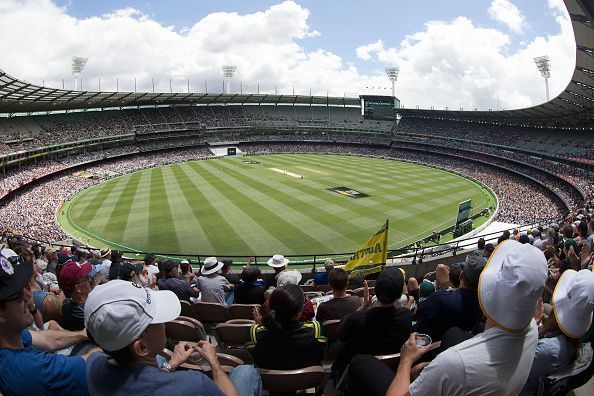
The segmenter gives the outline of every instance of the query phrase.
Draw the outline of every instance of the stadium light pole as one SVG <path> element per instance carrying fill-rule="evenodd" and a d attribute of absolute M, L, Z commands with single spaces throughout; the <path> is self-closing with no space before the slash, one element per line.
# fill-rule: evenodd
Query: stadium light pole
<path fill-rule="evenodd" d="M 84 68 L 89 58 L 74 56 L 73 55 L 71 64 L 72 70 L 72 74 L 74 75 L 75 79 L 75 85 L 74 90 L 78 90 L 78 82 Z"/>
<path fill-rule="evenodd" d="M 223 73 L 226 82 L 225 93 L 230 94 L 231 92 L 231 79 L 236 71 L 237 70 L 237 66 L 231 65 L 223 65 L 222 68 Z"/>
<path fill-rule="evenodd" d="M 393 67 L 389 67 L 385 68 L 385 71 L 388 77 L 392 84 L 392 97 L 395 97 L 395 84 L 398 78 L 399 74 L 399 69 L 398 65 Z"/>
<path fill-rule="evenodd" d="M 545 56 L 535 57 L 534 61 L 537 67 L 545 81 L 546 95 L 547 102 L 550 100 L 549 95 L 549 87 L 548 80 L 551 74 L 550 61 L 548 55 L 543 55 Z"/>

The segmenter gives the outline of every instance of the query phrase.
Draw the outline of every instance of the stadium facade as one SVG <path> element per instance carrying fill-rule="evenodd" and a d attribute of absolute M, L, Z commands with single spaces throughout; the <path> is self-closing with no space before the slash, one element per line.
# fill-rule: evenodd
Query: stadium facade
<path fill-rule="evenodd" d="M 281 105 L 360 106 L 360 99 L 335 97 L 284 95 L 250 94 L 167 93 L 103 92 L 60 90 L 30 84 L 8 75 L 0 70 L 0 113 L 6 114 L 47 112 L 86 109 L 103 109 L 161 105 L 233 105 Z M 576 46 L 576 65 L 572 78 L 565 90 L 552 100 L 543 104 L 523 109 L 500 111 L 466 111 L 401 109 L 401 114 L 405 116 L 435 118 L 462 121 L 543 127 L 572 128 L 585 128 L 592 129 L 594 125 L 594 3 L 586 0 L 564 0 L 572 22 Z"/>

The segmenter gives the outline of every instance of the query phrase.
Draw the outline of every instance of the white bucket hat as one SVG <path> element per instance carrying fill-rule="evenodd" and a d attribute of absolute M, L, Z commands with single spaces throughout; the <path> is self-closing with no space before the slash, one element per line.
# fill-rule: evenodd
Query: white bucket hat
<path fill-rule="evenodd" d="M 513 240 L 507 240 L 500 243 L 491 255 L 480 276 L 478 290 L 479 303 L 486 316 L 494 322 L 502 329 L 511 332 L 518 332 L 528 326 L 533 317 L 534 311 L 538 298 L 542 295 L 547 277 L 547 262 L 543 252 L 529 244 L 522 244 Z"/>
<path fill-rule="evenodd" d="M 218 261 L 216 257 L 209 257 L 204 260 L 204 261 L 203 265 L 200 271 L 202 275 L 207 275 L 212 274 L 218 271 L 222 268 L 224 264 L 223 263 Z"/>
<path fill-rule="evenodd" d="M 562 332 L 569 337 L 574 338 L 579 338 L 583 336 L 590 327 L 592 320 L 592 314 L 594 310 L 594 273 L 585 269 L 578 272 L 567 269 L 561 276 L 554 290 L 552 301 L 553 311 L 558 324 Z"/>
<path fill-rule="evenodd" d="M 99 346 L 106 351 L 117 351 L 129 345 L 140 337 L 149 324 L 158 324 L 168 322 L 177 318 L 181 311 L 181 305 L 177 296 L 172 292 L 167 290 L 159 291 L 154 291 L 131 282 L 120 280 L 113 280 L 105 284 L 97 286 L 90 293 L 84 307 L 84 319 L 85 327 Z"/>
<path fill-rule="evenodd" d="M 275 254 L 272 258 L 267 261 L 267 264 L 272 267 L 277 268 L 285 266 L 289 263 L 289 260 L 284 257 L 284 256 L 279 254 Z"/>

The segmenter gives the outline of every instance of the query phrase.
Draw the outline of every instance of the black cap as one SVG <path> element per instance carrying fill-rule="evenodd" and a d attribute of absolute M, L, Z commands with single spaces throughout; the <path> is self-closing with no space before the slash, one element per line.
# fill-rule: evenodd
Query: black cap
<path fill-rule="evenodd" d="M 0 251 L 0 301 L 4 300 L 14 295 L 23 289 L 27 285 L 31 278 L 33 273 L 33 268 L 32 263 L 25 261 L 12 250 L 7 248 L 2 248 Z"/>
<path fill-rule="evenodd" d="M 376 280 L 374 290 L 377 297 L 381 302 L 386 303 L 394 302 L 402 295 L 404 284 L 404 276 L 401 270 L 396 267 L 386 267 L 379 275 Z"/>
<path fill-rule="evenodd" d="M 465 286 L 474 290 L 478 289 L 478 286 L 480 275 L 486 264 L 487 260 L 483 256 L 473 255 L 468 255 L 463 270 L 463 274 L 465 282 Z"/>
<path fill-rule="evenodd" d="M 134 276 L 140 273 L 143 269 L 143 265 L 141 264 L 134 264 L 130 262 L 124 262 L 121 266 L 119 270 L 119 279 L 127 281 L 131 280 Z"/>
<path fill-rule="evenodd" d="M 177 268 L 177 263 L 171 260 L 166 260 L 163 265 L 163 270 L 167 273 L 171 272 L 176 266 Z"/>
<path fill-rule="evenodd" d="M 60 251 L 57 255 L 58 259 L 58 264 L 64 264 L 67 262 L 72 260 L 73 258 L 73 256 L 71 256 L 65 253 L 61 252 Z"/>

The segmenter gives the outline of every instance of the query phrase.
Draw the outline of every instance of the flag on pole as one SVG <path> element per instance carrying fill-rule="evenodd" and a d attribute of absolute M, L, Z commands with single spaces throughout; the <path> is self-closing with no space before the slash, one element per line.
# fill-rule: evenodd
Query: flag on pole
<path fill-rule="evenodd" d="M 388 219 L 386 222 L 379 231 L 378 231 L 368 240 L 353 254 L 345 265 L 344 269 L 349 275 L 349 279 L 363 277 L 366 275 L 381 271 L 386 264 L 387 254 L 388 228 Z"/>

